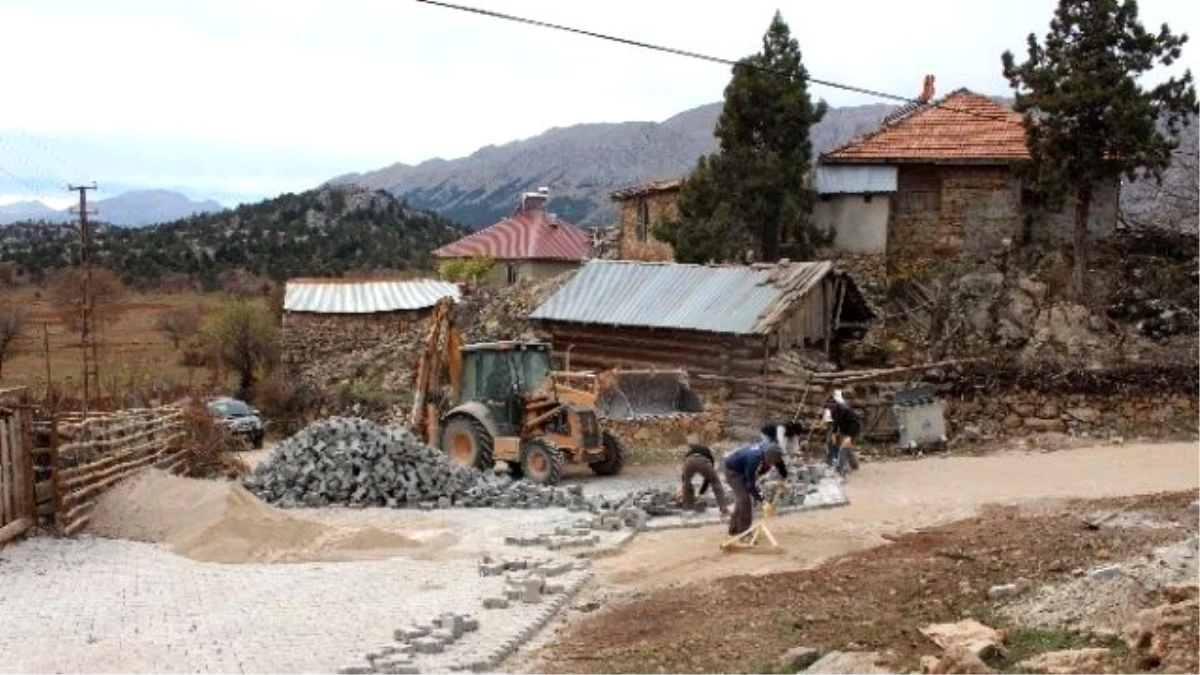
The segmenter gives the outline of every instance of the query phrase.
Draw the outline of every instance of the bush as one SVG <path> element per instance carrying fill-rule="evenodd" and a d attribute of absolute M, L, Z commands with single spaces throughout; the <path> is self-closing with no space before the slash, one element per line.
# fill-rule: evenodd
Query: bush
<path fill-rule="evenodd" d="M 291 435 L 299 431 L 316 418 L 324 401 L 320 392 L 307 380 L 294 373 L 277 372 L 257 384 L 254 391 L 254 401 L 267 420 L 272 429 L 277 429 L 284 435 Z"/>
<path fill-rule="evenodd" d="M 246 449 L 246 444 L 231 434 L 227 428 L 217 422 L 209 412 L 203 400 L 196 398 L 184 413 L 182 448 L 187 455 L 179 472 L 183 476 L 198 478 L 223 478 L 234 480 L 249 471 L 249 466 L 235 452 Z"/>
<path fill-rule="evenodd" d="M 467 282 L 477 285 L 495 264 L 495 260 L 487 256 L 473 256 L 470 258 L 449 260 L 441 264 L 438 269 L 439 277 L 444 280 L 458 282 Z"/>

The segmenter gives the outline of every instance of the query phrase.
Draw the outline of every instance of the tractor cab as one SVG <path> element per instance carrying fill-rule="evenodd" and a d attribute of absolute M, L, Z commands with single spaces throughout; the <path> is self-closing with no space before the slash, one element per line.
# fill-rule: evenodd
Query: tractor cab
<path fill-rule="evenodd" d="M 483 403 L 490 411 L 500 432 L 505 435 L 516 435 L 522 427 L 526 401 L 532 393 L 544 388 L 551 376 L 552 365 L 550 344 L 537 342 L 502 341 L 475 344 L 462 347 L 462 368 L 461 383 L 455 405 L 476 401 Z"/>

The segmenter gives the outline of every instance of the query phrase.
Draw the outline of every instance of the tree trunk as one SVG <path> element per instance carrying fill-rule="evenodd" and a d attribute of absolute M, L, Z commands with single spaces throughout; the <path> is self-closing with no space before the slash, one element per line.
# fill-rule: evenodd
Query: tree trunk
<path fill-rule="evenodd" d="M 1092 197 L 1092 186 L 1089 182 L 1080 187 L 1077 193 L 1074 225 L 1073 232 L 1073 265 L 1068 292 L 1071 300 L 1085 304 L 1088 287 L 1087 279 L 1088 257 L 1088 227 Z"/>

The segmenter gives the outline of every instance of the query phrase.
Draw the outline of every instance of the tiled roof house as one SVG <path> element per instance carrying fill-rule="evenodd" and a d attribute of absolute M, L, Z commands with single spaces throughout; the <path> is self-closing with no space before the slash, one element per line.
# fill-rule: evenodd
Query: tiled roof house
<path fill-rule="evenodd" d="M 1070 232 L 1072 212 L 1069 208 L 1053 212 L 1034 209 L 1013 168 L 1029 157 L 1021 115 L 987 97 L 962 88 L 934 102 L 912 104 L 890 115 L 874 132 L 821 155 L 815 174 L 815 186 L 821 197 L 814 214 L 820 225 L 834 228 L 837 248 L 856 253 L 887 253 L 889 270 L 905 259 L 929 260 L 962 254 L 983 257 L 1009 244 L 1060 240 Z M 1090 227 L 1099 234 L 1111 232 L 1116 223 L 1118 184 L 1096 186 Z"/>
<path fill-rule="evenodd" d="M 547 211 L 549 198 L 548 189 L 542 188 L 535 192 L 525 193 L 513 214 L 488 227 L 433 251 L 434 257 L 442 260 L 463 259 L 478 256 L 490 257 L 497 262 L 483 282 L 489 285 L 503 285 L 525 280 L 548 278 L 577 267 L 588 258 L 592 243 L 591 234 Z"/>

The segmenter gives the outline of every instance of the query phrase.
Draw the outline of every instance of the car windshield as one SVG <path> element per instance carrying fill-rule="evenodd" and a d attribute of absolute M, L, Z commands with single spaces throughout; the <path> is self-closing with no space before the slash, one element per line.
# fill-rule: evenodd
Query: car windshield
<path fill-rule="evenodd" d="M 223 400 L 209 403 L 209 408 L 215 413 L 223 417 L 231 417 L 252 415 L 253 411 L 246 403 L 236 400 Z"/>

